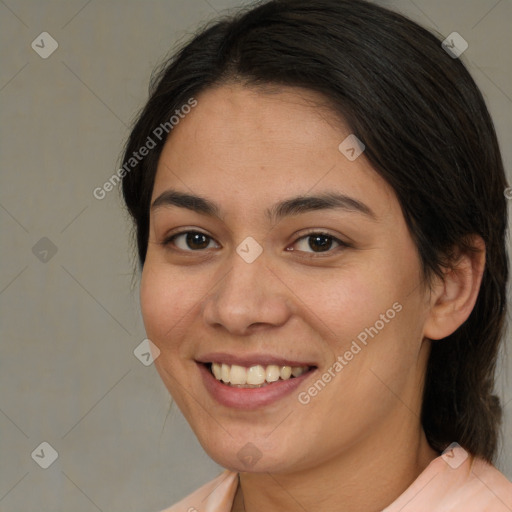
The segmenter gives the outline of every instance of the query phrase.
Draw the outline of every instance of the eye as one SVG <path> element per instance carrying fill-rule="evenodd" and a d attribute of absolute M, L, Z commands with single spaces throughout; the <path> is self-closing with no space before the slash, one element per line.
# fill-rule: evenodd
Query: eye
<path fill-rule="evenodd" d="M 310 232 L 310 233 L 298 239 L 294 244 L 299 246 L 299 251 L 304 252 L 323 253 L 332 252 L 333 244 L 338 244 L 334 249 L 342 247 L 349 247 L 348 244 L 327 233 L 319 232 Z M 286 249 L 293 252 L 296 249 Z M 306 250 L 310 248 L 310 251 Z"/>
<path fill-rule="evenodd" d="M 327 233 L 321 232 L 312 232 L 299 238 L 295 241 L 293 245 L 298 245 L 299 249 L 287 248 L 286 251 L 296 251 L 310 253 L 334 253 L 333 246 L 335 244 L 334 249 L 346 247 L 350 247 L 350 245 Z M 167 246 L 172 245 L 185 252 L 198 252 L 210 248 L 210 244 L 214 242 L 214 248 L 219 248 L 219 245 L 215 242 L 213 238 L 199 231 L 184 231 L 172 235 L 166 238 L 162 243 L 163 246 Z"/>
<path fill-rule="evenodd" d="M 204 233 L 197 231 L 185 231 L 173 235 L 165 239 L 162 244 L 166 246 L 171 244 L 176 246 L 178 249 L 189 252 L 198 251 L 198 250 L 207 249 L 210 243 L 214 240 Z"/>

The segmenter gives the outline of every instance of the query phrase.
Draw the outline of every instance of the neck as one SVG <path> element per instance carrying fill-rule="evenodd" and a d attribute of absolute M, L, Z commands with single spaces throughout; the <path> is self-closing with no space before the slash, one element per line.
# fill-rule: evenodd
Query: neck
<path fill-rule="evenodd" d="M 382 510 L 396 500 L 438 454 L 428 444 L 423 431 L 420 427 L 404 437 L 403 426 L 394 432 L 393 440 L 375 438 L 362 442 L 313 468 L 293 473 L 240 473 L 240 483 L 233 507 L 233 512 L 285 512 L 291 510 L 316 510 L 320 509 L 324 512 L 354 512 L 364 510 L 370 512 Z"/>

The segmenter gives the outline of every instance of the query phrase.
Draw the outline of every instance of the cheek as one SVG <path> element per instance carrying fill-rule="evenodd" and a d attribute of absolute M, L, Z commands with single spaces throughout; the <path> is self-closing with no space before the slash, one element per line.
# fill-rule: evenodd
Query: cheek
<path fill-rule="evenodd" d="M 155 264 L 149 258 L 144 266 L 141 278 L 140 293 L 141 310 L 147 335 L 160 349 L 171 349 L 173 340 L 178 339 L 180 333 L 188 320 L 189 314 L 199 303 L 202 294 L 195 281 L 188 276 L 184 277 L 167 266 Z"/>
<path fill-rule="evenodd" d="M 183 361 L 188 361 L 190 348 L 183 341 L 190 330 L 190 321 L 194 314 L 194 306 L 199 304 L 202 295 L 188 278 L 186 283 L 176 271 L 172 272 L 170 266 L 157 264 L 149 257 L 145 263 L 142 273 L 140 287 L 140 301 L 142 314 L 147 337 L 160 349 L 160 355 L 155 361 L 155 366 L 162 380 L 175 401 L 182 411 L 186 410 L 187 406 L 183 396 L 183 387 L 188 380 L 187 373 L 192 369 L 190 361 L 184 365 Z"/>
<path fill-rule="evenodd" d="M 335 348 L 339 345 L 340 349 L 363 329 L 378 320 L 380 313 L 384 313 L 393 304 L 394 290 L 381 280 L 368 269 L 362 269 L 360 265 L 352 264 L 346 264 L 341 267 L 334 268 L 330 271 L 323 269 L 317 274 L 313 272 L 283 272 L 283 280 L 295 296 L 295 302 L 301 310 L 298 314 L 305 320 L 316 328 L 325 340 L 330 342 Z"/>
<path fill-rule="evenodd" d="M 411 293 L 414 272 L 401 272 L 392 261 L 384 262 L 380 261 L 380 265 L 337 269 L 324 279 L 312 280 L 295 276 L 294 290 L 303 290 L 300 295 L 305 303 L 313 314 L 311 320 L 329 346 L 331 355 L 344 357 L 350 367 L 344 373 L 353 376 L 360 372 L 366 373 L 371 368 L 391 378 L 394 371 L 410 364 L 415 359 L 421 338 L 418 334 L 418 306 L 415 302 L 416 295 Z M 369 378 L 373 380 L 372 374 L 368 372 Z"/>

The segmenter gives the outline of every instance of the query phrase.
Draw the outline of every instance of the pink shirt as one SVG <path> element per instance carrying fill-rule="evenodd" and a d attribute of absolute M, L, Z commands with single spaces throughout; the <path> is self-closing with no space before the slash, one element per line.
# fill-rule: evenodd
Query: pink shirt
<path fill-rule="evenodd" d="M 512 483 L 494 467 L 481 459 L 470 456 L 460 447 L 456 447 L 432 461 L 413 483 L 391 504 L 381 512 L 512 512 Z M 226 470 L 224 472 L 173 506 L 160 512 L 231 512 L 235 494 L 238 486 L 238 473 Z"/>

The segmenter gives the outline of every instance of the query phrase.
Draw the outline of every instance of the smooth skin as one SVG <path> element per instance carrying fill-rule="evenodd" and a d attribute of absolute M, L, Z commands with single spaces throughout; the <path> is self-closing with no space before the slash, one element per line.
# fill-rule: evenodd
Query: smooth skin
<path fill-rule="evenodd" d="M 467 319 L 476 301 L 485 260 L 483 240 L 472 238 L 479 254 L 461 255 L 454 270 L 446 270 L 444 280 L 435 279 L 431 290 L 423 281 L 419 257 L 393 190 L 362 156 L 351 162 L 337 148 L 351 131 L 328 111 L 322 98 L 310 91 L 292 87 L 269 91 L 232 84 L 208 89 L 197 97 L 198 105 L 172 131 L 159 160 L 152 199 L 170 189 L 204 197 L 220 206 L 220 218 L 165 204 L 151 210 L 149 244 L 141 281 L 141 305 L 147 336 L 162 351 L 155 363 L 160 376 L 206 451 L 219 465 L 240 472 L 240 484 L 233 510 L 280 512 L 299 509 L 346 512 L 382 510 L 402 493 L 438 453 L 428 445 L 420 423 L 421 400 L 425 370 L 431 343 L 452 333 Z M 219 405 L 205 390 L 195 359 L 213 350 L 237 354 L 270 353 L 290 359 L 315 362 L 318 368 L 295 393 L 257 410 L 244 411 Z M 289 216 L 272 223 L 264 214 L 273 204 L 291 197 L 318 194 L 325 192 L 342 193 L 365 204 L 374 213 L 373 217 L 356 210 L 322 209 Z M 298 392 L 306 391 L 350 346 L 359 333 L 374 324 L 396 301 L 404 308 L 305 406 L 297 398 Z M 263 247 L 262 255 L 249 264 L 235 252 L 238 245 L 250 235 Z M 236 454 L 250 441 L 261 453 L 261 459 L 249 470 Z M 171 234 L 195 230 L 208 235 L 191 246 L 184 235 L 168 241 Z M 310 232 L 328 234 L 319 250 Z"/>

